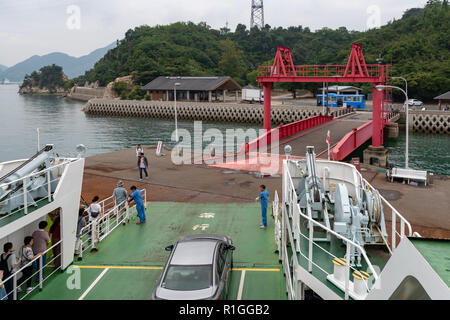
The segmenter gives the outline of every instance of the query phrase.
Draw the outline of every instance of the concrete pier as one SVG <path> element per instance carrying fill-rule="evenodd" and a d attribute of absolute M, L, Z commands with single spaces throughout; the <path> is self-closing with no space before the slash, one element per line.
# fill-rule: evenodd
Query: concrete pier
<path fill-rule="evenodd" d="M 250 123 L 262 123 L 263 119 L 263 106 L 258 104 L 220 103 L 195 102 L 177 102 L 177 111 L 179 119 L 216 121 Z M 173 102 L 167 101 L 143 101 L 121 100 L 99 99 L 90 99 L 83 110 L 89 114 L 138 117 L 162 118 L 171 119 L 174 117 L 174 106 Z M 271 111 L 272 124 L 288 123 L 300 120 L 321 114 L 322 107 L 306 107 L 285 105 L 273 107 Z M 351 109 L 343 108 L 332 108 L 330 114 L 336 117 L 349 113 Z"/>

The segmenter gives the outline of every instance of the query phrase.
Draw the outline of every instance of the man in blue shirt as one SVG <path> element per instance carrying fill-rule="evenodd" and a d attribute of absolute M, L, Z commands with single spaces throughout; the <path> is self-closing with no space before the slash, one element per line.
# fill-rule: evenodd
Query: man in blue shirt
<path fill-rule="evenodd" d="M 262 221 L 260 228 L 263 229 L 267 228 L 267 216 L 268 200 L 269 194 L 267 190 L 265 185 L 261 185 L 260 188 L 260 193 L 256 200 L 259 200 L 261 205 Z"/>
<path fill-rule="evenodd" d="M 137 224 L 142 224 L 146 222 L 146 220 L 145 209 L 140 190 L 137 189 L 136 186 L 131 186 L 131 188 L 130 189 L 132 193 L 130 194 L 129 201 L 130 202 L 134 200 L 135 204 L 136 204 L 137 214 L 140 220 Z"/>

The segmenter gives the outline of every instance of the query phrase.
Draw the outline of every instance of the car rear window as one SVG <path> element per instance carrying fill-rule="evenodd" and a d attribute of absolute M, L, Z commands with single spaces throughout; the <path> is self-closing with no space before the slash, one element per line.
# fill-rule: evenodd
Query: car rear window
<path fill-rule="evenodd" d="M 168 269 L 162 285 L 165 289 L 187 291 L 200 290 L 205 289 L 211 287 L 212 283 L 212 265 L 196 265 L 192 266 L 176 265 L 171 265 Z"/>

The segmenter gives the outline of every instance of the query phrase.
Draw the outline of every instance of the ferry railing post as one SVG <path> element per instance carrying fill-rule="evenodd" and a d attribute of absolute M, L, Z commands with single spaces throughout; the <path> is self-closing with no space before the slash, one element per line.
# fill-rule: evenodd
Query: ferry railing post
<path fill-rule="evenodd" d="M 50 170 L 47 171 L 47 176 L 48 192 L 48 200 L 50 203 L 51 199 L 51 183 Z"/>
<path fill-rule="evenodd" d="M 392 217 L 391 221 L 392 225 L 392 237 L 391 241 L 392 251 L 395 249 L 396 245 L 396 216 L 394 211 L 392 209 Z"/>
<path fill-rule="evenodd" d="M 345 300 L 348 300 L 349 298 L 349 281 L 350 273 L 349 275 L 350 269 L 350 258 L 351 246 L 350 242 L 346 242 L 346 257 L 345 276 Z"/>
<path fill-rule="evenodd" d="M 27 199 L 27 195 L 26 176 L 22 181 L 23 194 L 24 200 L 23 198 L 24 206 L 24 214 L 27 215 L 28 213 Z"/>
<path fill-rule="evenodd" d="M 45 267 L 43 264 L 43 256 L 41 255 L 38 259 L 38 264 L 39 262 L 38 268 L 39 272 L 38 277 L 39 275 L 39 290 L 41 291 L 43 288 L 43 283 L 42 285 L 43 279 L 44 266 Z M 43 253 L 46 254 L 46 252 Z"/>
<path fill-rule="evenodd" d="M 18 272 L 14 273 L 13 280 L 13 300 L 17 300 L 17 273 Z"/>
<path fill-rule="evenodd" d="M 91 223 L 91 250 L 97 249 L 96 248 L 95 244 L 96 236 L 96 220 L 93 220 Z"/>
<path fill-rule="evenodd" d="M 310 272 L 312 272 L 312 268 L 313 250 L 313 233 L 314 229 L 311 220 L 309 222 L 309 247 L 308 270 Z"/>
<path fill-rule="evenodd" d="M 109 211 L 106 218 L 106 235 L 108 235 L 110 231 L 110 217 L 111 213 Z M 113 211 L 114 213 L 114 210 Z"/>

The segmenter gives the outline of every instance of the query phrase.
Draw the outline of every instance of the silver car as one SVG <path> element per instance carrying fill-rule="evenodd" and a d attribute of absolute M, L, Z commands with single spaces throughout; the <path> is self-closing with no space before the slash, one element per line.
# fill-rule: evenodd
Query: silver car
<path fill-rule="evenodd" d="M 230 237 L 221 235 L 207 234 L 202 234 L 198 235 L 189 235 L 179 240 L 176 244 L 166 247 L 166 251 L 172 251 L 163 271 L 159 282 L 152 295 L 152 300 L 212 300 L 227 299 L 230 277 L 230 273 L 233 263 L 232 253 L 235 248 Z"/>

